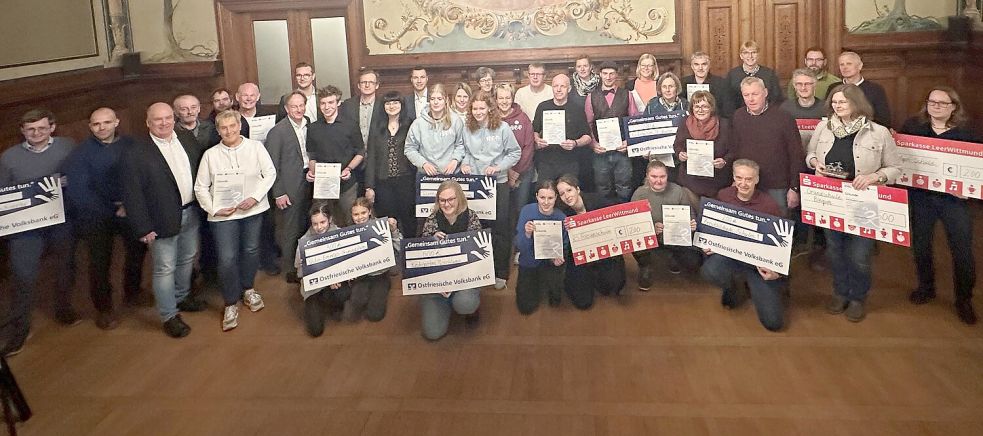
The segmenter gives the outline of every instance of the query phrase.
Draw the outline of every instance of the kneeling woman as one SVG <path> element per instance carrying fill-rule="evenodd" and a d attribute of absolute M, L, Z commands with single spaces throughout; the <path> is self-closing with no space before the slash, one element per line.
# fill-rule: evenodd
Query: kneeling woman
<path fill-rule="evenodd" d="M 449 234 L 481 230 L 481 224 L 476 213 L 469 209 L 465 195 L 461 187 L 456 181 L 448 180 L 441 183 L 438 188 L 433 213 L 425 220 L 421 236 L 425 237 L 432 236 L 442 240 Z M 479 289 L 474 288 L 448 293 L 421 295 L 420 300 L 422 319 L 422 333 L 427 340 L 438 340 L 446 334 L 452 311 L 465 316 L 467 325 L 472 327 L 478 320 L 478 310 L 480 303 Z"/>
<path fill-rule="evenodd" d="M 356 278 L 351 281 L 351 297 L 345 304 L 343 315 L 346 320 L 355 321 L 360 319 L 363 313 L 368 320 L 374 322 L 382 321 L 386 313 L 388 296 L 390 288 L 389 269 L 385 269 Z M 352 223 L 356 225 L 363 224 L 374 218 L 372 203 L 366 197 L 358 197 L 351 208 Z M 402 235 L 398 229 L 396 219 L 389 217 L 388 221 L 391 235 L 391 240 L 396 254 L 400 249 Z"/>
<path fill-rule="evenodd" d="M 541 302 L 543 293 L 547 294 L 551 307 L 560 303 L 563 286 L 564 263 L 563 246 L 558 247 L 558 258 L 539 260 L 535 258 L 533 235 L 536 221 L 563 221 L 566 215 L 554 208 L 557 196 L 556 186 L 552 180 L 543 180 L 537 185 L 536 202 L 524 206 L 520 212 L 516 229 L 516 244 L 519 254 L 519 265 L 516 292 L 516 303 L 520 313 L 529 314 L 535 311 Z M 567 234 L 563 231 L 564 240 Z"/>
<path fill-rule="evenodd" d="M 333 284 L 307 292 L 302 292 L 304 300 L 304 319 L 307 332 L 313 337 L 320 337 L 323 333 L 327 314 L 339 315 L 342 311 L 351 294 L 351 288 L 347 282 Z M 332 218 L 341 216 L 335 210 L 335 202 L 327 202 L 321 201 L 314 203 L 309 214 L 311 226 L 303 237 L 319 235 L 338 229 Z M 295 256 L 295 264 L 302 283 L 303 283 L 303 272 L 300 252 L 302 248 L 299 244 Z"/>
<path fill-rule="evenodd" d="M 577 266 L 571 257 L 566 259 L 565 290 L 572 303 L 579 309 L 587 309 L 593 306 L 595 292 L 605 295 L 620 295 L 625 285 L 626 279 L 625 265 L 623 257 L 619 255 Z M 557 180 L 557 189 L 560 198 L 566 206 L 564 212 L 569 216 L 585 213 L 594 210 L 613 205 L 614 201 L 593 193 L 581 193 L 578 180 L 570 175 L 564 175 Z"/>

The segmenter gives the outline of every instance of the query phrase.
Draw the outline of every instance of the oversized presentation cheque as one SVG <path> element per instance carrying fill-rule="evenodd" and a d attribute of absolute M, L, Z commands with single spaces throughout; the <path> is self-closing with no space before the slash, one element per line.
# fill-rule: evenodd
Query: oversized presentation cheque
<path fill-rule="evenodd" d="M 899 134 L 894 137 L 903 161 L 902 173 L 896 182 L 901 185 L 942 192 L 978 199 L 983 198 L 983 144 L 964 142 Z"/>
<path fill-rule="evenodd" d="M 752 265 L 766 268 L 781 274 L 788 275 L 794 225 L 792 221 L 704 197 L 701 201 L 703 206 L 698 222 L 693 245 L 710 250 L 714 253 Z"/>
<path fill-rule="evenodd" d="M 302 287 L 301 292 L 305 298 L 326 286 L 370 274 L 396 265 L 396 259 L 387 218 L 377 218 L 365 223 L 331 231 L 318 235 L 305 236 L 297 242 L 301 256 Z"/>
<path fill-rule="evenodd" d="M 860 191 L 853 189 L 851 182 L 840 179 L 806 174 L 800 174 L 800 181 L 802 216 L 803 223 L 903 246 L 910 246 L 908 194 L 906 189 L 884 186 L 869 186 L 866 190 Z"/>
<path fill-rule="evenodd" d="M 674 155 L 673 145 L 678 127 L 684 122 L 687 115 L 685 111 L 675 111 L 666 113 L 651 115 L 642 115 L 624 118 L 625 129 L 627 133 L 628 157 L 656 155 Z"/>
<path fill-rule="evenodd" d="M 640 200 L 620 204 L 568 217 L 564 221 L 568 234 L 575 264 L 579 265 L 625 254 L 658 247 L 654 226 L 648 201 Z"/>
<path fill-rule="evenodd" d="M 432 213 L 439 185 L 446 180 L 455 180 L 460 184 L 468 202 L 468 208 L 472 210 L 483 220 L 496 220 L 496 200 L 495 196 L 497 184 L 496 178 L 492 176 L 455 174 L 451 175 L 441 175 L 429 176 L 425 174 L 417 174 L 416 218 L 426 218 Z"/>
<path fill-rule="evenodd" d="M 495 283 L 491 232 L 486 230 L 449 234 L 443 240 L 433 237 L 402 239 L 402 251 L 404 259 L 402 285 L 403 295 L 415 295 L 451 292 L 491 285 Z"/>
<path fill-rule="evenodd" d="M 65 222 L 65 213 L 63 193 L 59 174 L 55 174 L 44 178 L 0 188 L 0 236 L 3 236 L 63 223 Z"/>

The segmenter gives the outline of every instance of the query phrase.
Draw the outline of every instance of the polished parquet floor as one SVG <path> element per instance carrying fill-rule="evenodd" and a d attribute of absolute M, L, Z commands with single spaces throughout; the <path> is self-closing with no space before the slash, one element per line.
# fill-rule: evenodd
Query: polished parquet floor
<path fill-rule="evenodd" d="M 558 308 L 543 307 L 531 316 L 519 316 L 510 290 L 482 292 L 481 326 L 468 331 L 460 318 L 454 319 L 448 337 L 430 344 L 419 335 L 419 312 L 415 299 L 391 292 L 388 316 L 381 322 L 338 323 L 330 320 L 323 338 L 307 337 L 300 318 L 302 302 L 295 288 L 261 273 L 257 285 L 268 305 L 259 313 L 241 312 L 239 328 L 224 334 L 220 328 L 220 296 L 208 291 L 209 311 L 183 315 L 194 331 L 179 341 L 162 334 L 152 308 L 122 310 L 122 327 L 108 332 L 97 330 L 86 292 L 77 292 L 77 305 L 88 318 L 74 328 L 54 324 L 45 305 L 37 312 L 34 334 L 23 352 L 9 361 L 36 415 L 18 428 L 23 435 L 640 435 L 983 435 L 983 326 L 961 325 L 952 310 L 948 258 L 939 240 L 940 298 L 919 308 L 906 302 L 915 275 L 908 250 L 882 244 L 875 260 L 875 283 L 866 320 L 857 325 L 822 309 L 831 286 L 828 273 L 813 273 L 800 257 L 793 266 L 792 299 L 787 330 L 772 334 L 760 327 L 750 304 L 729 312 L 721 308 L 718 293 L 697 279 L 663 273 L 661 285 L 644 294 L 634 287 L 635 264 L 630 260 L 627 295 L 600 298 L 593 309 L 580 313 L 566 301 Z"/>

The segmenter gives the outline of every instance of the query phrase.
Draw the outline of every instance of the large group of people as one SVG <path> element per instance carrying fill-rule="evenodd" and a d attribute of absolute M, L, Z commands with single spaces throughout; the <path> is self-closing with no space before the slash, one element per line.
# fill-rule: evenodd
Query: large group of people
<path fill-rule="evenodd" d="M 92 135 L 77 147 L 69 138 L 55 136 L 56 115 L 42 109 L 28 111 L 19 122 L 24 139 L 0 155 L 0 185 L 7 186 L 57 174 L 62 174 L 68 222 L 8 236 L 12 305 L 2 324 L 4 356 L 19 353 L 29 334 L 41 258 L 46 251 L 56 264 L 55 319 L 68 326 L 81 320 L 72 306 L 74 252 L 79 242 L 87 246 L 90 291 L 100 329 L 114 329 L 119 323 L 109 278 L 114 239 L 121 235 L 124 245 L 123 304 L 133 306 L 155 303 L 165 334 L 179 339 L 191 332 L 180 313 L 207 310 L 200 292 L 192 289 L 196 278 L 221 290 L 223 331 L 238 326 L 240 303 L 254 313 L 266 305 L 254 282 L 258 270 L 283 275 L 288 283 L 298 284 L 303 276 L 297 239 L 388 216 L 395 251 L 401 239 L 491 229 L 496 290 L 506 288 L 513 263 L 518 265 L 514 297 L 520 314 L 536 312 L 545 294 L 551 307 L 562 303 L 564 294 L 577 309 L 590 309 L 596 297 L 626 293 L 626 256 L 633 256 L 638 265 L 637 287 L 641 292 L 659 288 L 662 272 L 701 278 L 721 289 L 721 305 L 733 309 L 750 297 L 763 327 L 773 331 L 784 329 L 789 277 L 696 247 L 666 246 L 577 265 L 563 230 L 564 252 L 553 259 L 536 259 L 532 240 L 536 226 L 628 201 L 648 201 L 657 239 L 663 240 L 663 205 L 691 205 L 691 231 L 696 229 L 702 196 L 778 217 L 797 217 L 800 172 L 841 177 L 858 189 L 894 183 L 902 169 L 892 132 L 890 109 L 883 88 L 862 76 L 863 63 L 857 52 L 838 55 L 839 78 L 826 70 L 826 51 L 811 47 L 783 90 L 775 71 L 758 63 L 758 45 L 751 40 L 740 47 L 741 64 L 720 78 L 709 73 L 711 58 L 701 51 L 690 56 L 691 76 L 661 71 L 654 55 L 640 55 L 631 80 L 621 81 L 622 66 L 608 60 L 596 66 L 587 55 L 574 59 L 573 74 L 548 76 L 542 63 L 529 64 L 525 86 L 497 82 L 494 69 L 478 67 L 473 82 L 431 84 L 424 66 L 410 70 L 411 95 L 380 91 L 379 73 L 362 69 L 356 83 L 357 95 L 343 102 L 339 86 L 316 87 L 314 67 L 304 62 L 294 66 L 295 90 L 281 97 L 275 109 L 261 107 L 259 86 L 245 82 L 234 92 L 218 88 L 210 97 L 214 112 L 203 118 L 199 99 L 191 94 L 152 104 L 146 111 L 147 136 L 132 137 L 119 133 L 117 113 L 108 107 L 94 110 L 88 122 Z M 956 313 L 965 324 L 977 322 L 971 302 L 975 276 L 969 201 L 950 194 L 911 189 L 911 235 L 918 282 L 909 299 L 917 305 L 936 297 L 933 245 L 934 222 L 942 220 L 953 258 Z M 829 270 L 834 286 L 826 309 L 857 323 L 865 317 L 875 240 L 829 230 L 797 238 L 814 270 Z M 379 321 L 385 317 L 392 271 L 381 271 L 302 293 L 306 332 L 321 336 L 327 318 Z M 616 147 L 601 147 L 597 120 L 683 111 L 670 158 L 628 157 L 626 140 Z M 982 139 L 966 125 L 967 116 L 955 89 L 939 86 L 932 88 L 919 114 L 901 126 L 899 133 L 980 143 Z M 416 175 L 476 174 L 495 178 L 496 220 L 481 220 L 456 180 L 439 184 L 430 216 L 419 220 L 415 215 Z M 419 296 L 423 337 L 434 341 L 446 335 L 452 312 L 465 316 L 467 326 L 479 322 L 480 290 L 467 289 Z M 318 162 L 340 165 L 340 192 L 337 200 L 314 200 L 312 193 Z M 689 174 L 687 140 L 713 141 L 712 177 Z M 562 111 L 563 140 L 544 134 L 544 113 Z M 148 250 L 152 258 L 152 294 L 141 291 L 142 264 Z M 808 141 L 802 140 L 795 119 L 822 119 Z M 260 137 L 253 137 L 259 117 L 276 114 L 276 124 Z M 228 186 L 239 186 L 239 194 L 230 195 Z M 812 234 L 800 223 L 796 233 Z"/>

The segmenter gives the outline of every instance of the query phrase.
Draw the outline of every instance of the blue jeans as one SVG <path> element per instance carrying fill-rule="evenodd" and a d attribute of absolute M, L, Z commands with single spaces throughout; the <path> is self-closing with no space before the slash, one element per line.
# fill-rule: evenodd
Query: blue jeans
<path fill-rule="evenodd" d="M 436 340 L 442 338 L 446 333 L 448 329 L 450 316 L 452 311 L 462 315 L 468 315 L 477 311 L 480 304 L 480 296 L 479 289 L 468 289 L 451 293 L 449 298 L 439 294 L 427 294 L 420 297 L 423 336 L 429 340 Z"/>
<path fill-rule="evenodd" d="M 28 231 L 8 236 L 9 262 L 12 277 L 10 314 L 4 317 L 1 325 L 9 332 L 8 345 L 18 345 L 23 343 L 29 332 L 31 321 L 32 310 L 38 298 L 37 283 L 42 263 L 42 255 L 47 248 L 54 269 L 44 273 L 55 276 L 56 289 L 54 293 L 56 311 L 66 311 L 71 309 L 71 299 L 75 275 L 73 250 L 74 244 L 71 228 L 68 223 L 56 225 Z"/>
<path fill-rule="evenodd" d="M 846 300 L 864 302 L 870 289 L 872 280 L 871 267 L 871 254 L 875 241 L 870 239 L 855 235 L 824 229 L 827 242 L 826 254 L 829 259 L 833 277 L 834 293 Z"/>
<path fill-rule="evenodd" d="M 153 277 L 152 284 L 160 319 L 165 322 L 178 314 L 177 303 L 187 297 L 190 291 L 191 279 L 194 260 L 198 250 L 200 221 L 199 210 L 196 206 L 186 208 L 182 211 L 181 228 L 179 234 L 171 237 L 157 239 L 150 245 L 153 261 Z"/>
<path fill-rule="evenodd" d="M 632 166 L 626 153 L 614 151 L 610 151 L 603 154 L 593 156 L 593 162 L 594 174 L 597 192 L 603 196 L 608 197 L 612 196 L 612 191 L 621 201 L 627 201 L 631 196 L 633 190 L 630 185 L 632 173 Z"/>
<path fill-rule="evenodd" d="M 718 254 L 712 254 L 704 260 L 701 273 L 704 279 L 726 291 L 734 292 L 734 278 L 741 278 L 746 280 L 760 323 L 769 331 L 778 331 L 784 327 L 784 307 L 781 295 L 781 289 L 788 281 L 784 278 L 773 280 L 763 280 L 756 267 Z"/>
<path fill-rule="evenodd" d="M 218 273 L 225 306 L 235 305 L 240 299 L 244 290 L 253 288 L 255 277 L 259 264 L 259 250 L 261 229 L 263 214 L 259 214 L 244 218 L 221 221 L 209 221 L 215 240 L 218 259 Z"/>

